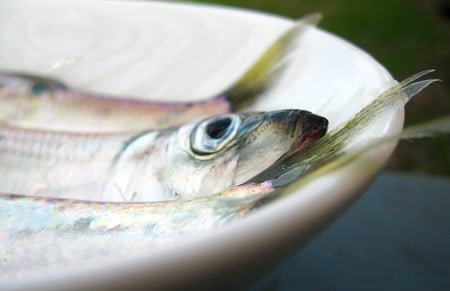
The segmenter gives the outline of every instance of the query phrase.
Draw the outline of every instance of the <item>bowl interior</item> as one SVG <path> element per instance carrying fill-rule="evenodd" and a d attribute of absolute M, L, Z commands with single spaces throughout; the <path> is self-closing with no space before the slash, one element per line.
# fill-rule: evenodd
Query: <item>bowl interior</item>
<path fill-rule="evenodd" d="M 0 70 L 47 74 L 63 80 L 74 87 L 97 92 L 155 100 L 197 100 L 207 98 L 223 90 L 241 75 L 245 70 L 274 39 L 292 24 L 292 20 L 249 11 L 191 4 L 154 2 L 92 1 L 27 1 L 5 0 L 0 3 Z M 242 221 L 210 233 L 128 258 L 113 258 L 109 263 L 99 262 L 81 266 L 72 266 L 64 270 L 46 272 L 23 281 L 8 282 L 16 286 L 32 286 L 44 289 L 62 284 L 91 288 L 110 286 L 156 286 L 165 287 L 204 281 L 208 278 L 233 276 L 240 269 L 243 274 L 258 273 L 250 265 L 270 266 L 306 242 L 350 204 L 374 177 L 391 152 L 392 146 L 379 150 L 365 161 L 357 163 L 316 180 L 301 189 L 290 187 L 291 195 L 258 211 Z M 331 129 L 346 121 L 395 82 L 389 73 L 369 55 L 347 42 L 318 28 L 311 28 L 300 38 L 283 78 L 247 110 L 269 110 L 293 108 L 305 109 L 329 118 Z M 357 139 L 364 140 L 399 132 L 403 123 L 403 108 L 393 108 L 378 122 L 371 125 Z"/>

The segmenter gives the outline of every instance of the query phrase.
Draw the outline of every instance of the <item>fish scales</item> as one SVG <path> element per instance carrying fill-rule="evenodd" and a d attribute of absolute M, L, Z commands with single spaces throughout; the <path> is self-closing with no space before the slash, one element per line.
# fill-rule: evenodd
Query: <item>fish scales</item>
<path fill-rule="evenodd" d="M 183 200 L 147 203 L 105 203 L 74 201 L 63 199 L 42 198 L 0 194 L 0 269 L 8 271 L 0 273 L 0 280 L 8 278 L 17 278 L 26 274 L 44 270 L 48 271 L 81 262 L 85 264 L 109 256 L 136 255 L 144 250 L 150 250 L 162 245 L 166 246 L 180 238 L 204 233 L 212 227 L 218 227 L 236 220 L 250 213 L 257 202 L 262 198 L 276 192 L 269 182 L 235 187 L 215 195 L 212 200 L 210 196 L 187 200 Z"/>
<path fill-rule="evenodd" d="M 3 191 L 33 195 L 41 195 L 48 196 L 53 193 L 44 189 L 67 189 L 67 197 L 71 198 L 71 187 L 82 186 L 87 190 L 92 190 L 94 195 L 101 190 L 100 185 L 105 182 L 115 156 L 119 153 L 126 141 L 132 138 L 133 134 L 97 134 L 91 133 L 77 134 L 60 132 L 60 133 L 3 126 L 0 130 L 0 172 L 3 178 L 1 184 Z"/>

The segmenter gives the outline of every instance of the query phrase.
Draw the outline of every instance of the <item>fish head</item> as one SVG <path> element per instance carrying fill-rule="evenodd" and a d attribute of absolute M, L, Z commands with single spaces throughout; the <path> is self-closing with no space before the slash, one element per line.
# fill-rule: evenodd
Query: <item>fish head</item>
<path fill-rule="evenodd" d="M 227 114 L 214 116 L 197 122 L 180 127 L 166 147 L 166 158 L 164 174 L 166 188 L 177 198 L 189 198 L 216 193 L 235 185 L 240 185 L 269 167 L 281 157 L 289 152 L 300 150 L 321 137 L 326 133 L 328 121 L 324 118 L 307 111 L 297 110 L 280 110 L 280 111 Z"/>
<path fill-rule="evenodd" d="M 67 86 L 59 80 L 54 79 L 30 74 L 14 73 L 4 73 L 0 72 L 0 89 L 5 88 L 12 91 L 24 94 L 31 94 L 36 96 L 56 90 L 66 90 Z"/>

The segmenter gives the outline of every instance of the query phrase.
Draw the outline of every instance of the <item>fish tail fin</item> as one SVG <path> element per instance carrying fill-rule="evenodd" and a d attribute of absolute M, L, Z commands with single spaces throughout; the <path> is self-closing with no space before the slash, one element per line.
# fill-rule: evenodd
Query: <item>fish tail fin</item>
<path fill-rule="evenodd" d="M 297 189 L 305 185 L 311 181 L 325 175 L 342 168 L 348 165 L 385 145 L 398 141 L 398 139 L 409 139 L 438 138 L 450 136 L 450 114 L 433 120 L 407 127 L 401 133 L 387 136 L 375 140 L 365 145 L 346 154 L 337 156 L 329 160 L 325 163 L 321 163 L 310 171 L 305 173 L 302 179 L 298 179 L 302 170 L 297 164 L 295 168 L 289 170 L 293 173 L 290 177 L 286 174 L 277 178 L 272 180 L 272 185 L 276 188 L 286 186 L 291 183 L 295 182 L 291 185 L 292 189 Z M 288 195 L 293 191 L 288 189 L 276 198 Z M 285 178 L 286 175 L 288 179 Z"/>
<path fill-rule="evenodd" d="M 304 185 L 314 179 L 323 175 L 339 169 L 351 163 L 369 153 L 377 150 L 382 146 L 397 142 L 400 139 L 405 140 L 429 138 L 438 138 L 450 136 L 450 115 L 445 115 L 438 118 L 410 126 L 404 129 L 399 133 L 385 136 L 375 139 L 370 142 L 354 148 L 343 152 L 343 144 L 338 144 L 327 141 L 321 144 L 322 147 L 333 147 L 333 151 L 324 150 L 324 156 L 317 147 L 313 151 L 315 155 L 319 156 L 314 167 L 306 167 L 301 163 L 306 161 L 305 155 L 294 156 L 284 162 L 282 169 L 272 169 L 272 177 L 274 173 L 282 173 L 273 179 L 272 184 L 275 187 L 285 186 L 290 183 L 295 181 L 301 176 L 303 177 L 295 183 L 294 188 Z M 378 98 L 384 99 L 380 104 L 384 107 L 394 103 L 386 102 L 391 99 L 404 105 L 413 97 L 432 83 L 440 80 L 436 79 L 417 80 L 420 78 L 434 71 L 435 70 L 428 70 L 416 74 L 408 78 L 389 89 Z M 364 124 L 353 124 L 359 128 L 369 123 L 374 117 L 373 106 L 377 105 L 377 100 L 374 101 L 364 115 L 369 115 L 368 119 L 358 121 L 360 122 L 364 121 Z M 352 137 L 340 131 L 339 131 L 333 135 L 344 135 L 344 139 L 348 139 Z M 262 177 L 268 179 L 267 175 Z"/>
<path fill-rule="evenodd" d="M 437 79 L 433 79 L 417 80 L 435 71 L 431 68 L 430 70 L 426 70 L 413 75 L 402 81 L 394 85 L 389 89 L 382 93 L 370 104 L 361 110 L 353 119 L 361 123 L 362 121 L 369 122 L 370 119 L 377 114 L 377 112 L 396 104 L 400 106 L 404 106 L 416 95 L 431 84 L 441 80 Z"/>
<path fill-rule="evenodd" d="M 438 79 L 432 79 L 418 80 L 435 70 L 427 70 L 418 73 L 408 78 L 401 82 L 395 84 L 379 95 L 373 101 L 363 108 L 345 123 L 330 132 L 300 152 L 293 152 L 279 160 L 266 170 L 251 179 L 251 182 L 261 182 L 277 175 L 282 181 L 293 180 L 306 174 L 317 167 L 342 155 L 347 151 L 346 146 L 352 139 L 366 129 L 384 110 L 394 107 L 402 107 L 413 97 Z M 409 138 L 420 137 L 419 134 L 434 136 L 441 134 L 448 134 L 450 131 L 450 116 L 435 123 L 430 123 L 422 128 L 417 128 L 411 131 L 407 131 L 401 138 Z M 392 138 L 400 138 L 397 135 Z M 277 185 L 281 184 L 278 180 Z"/>
<path fill-rule="evenodd" d="M 289 29 L 285 32 L 267 49 L 263 53 L 259 58 L 242 76 L 233 86 L 224 92 L 221 96 L 225 96 L 229 101 L 233 110 L 238 110 L 250 103 L 262 93 L 269 88 L 272 83 L 278 79 L 285 66 L 282 63 L 292 50 L 297 39 L 308 27 L 316 25 L 321 20 L 321 14 L 315 13 L 304 17 L 300 19 Z"/>
<path fill-rule="evenodd" d="M 435 71 L 434 69 L 430 69 L 428 70 L 422 71 L 400 82 L 405 98 L 404 101 L 406 103 L 414 96 L 420 92 L 424 89 L 429 85 L 435 82 L 440 81 L 440 79 L 429 79 L 418 81 L 417 80 L 426 75 Z"/>

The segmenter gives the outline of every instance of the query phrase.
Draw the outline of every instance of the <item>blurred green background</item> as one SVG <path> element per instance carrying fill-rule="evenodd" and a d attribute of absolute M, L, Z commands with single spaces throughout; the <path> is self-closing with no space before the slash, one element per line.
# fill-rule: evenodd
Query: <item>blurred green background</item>
<path fill-rule="evenodd" d="M 200 1 L 195 2 L 213 3 L 221 5 L 245 8 L 281 15 L 295 19 L 312 12 L 321 12 L 324 17 L 319 26 L 323 29 L 338 35 L 355 44 L 369 53 L 385 66 L 398 81 L 425 69 L 437 69 L 432 78 L 440 78 L 443 82 L 433 84 L 410 102 L 406 108 L 406 125 L 412 124 L 450 113 L 450 1 L 440 0 L 382 0 L 374 1 L 340 0 L 331 1 L 327 0 L 216 0 Z M 394 170 L 450 176 L 450 137 L 413 141 L 401 141 L 387 167 L 390 170 Z"/>

